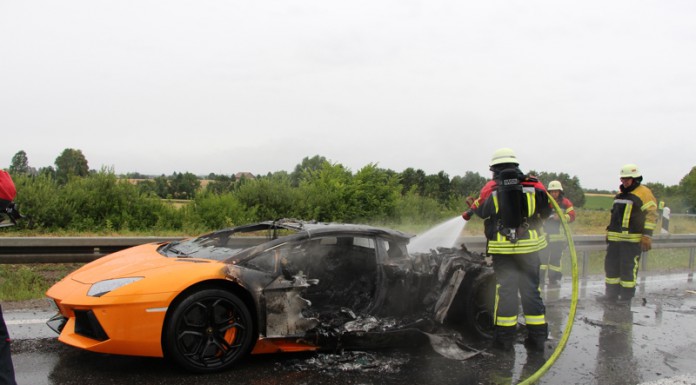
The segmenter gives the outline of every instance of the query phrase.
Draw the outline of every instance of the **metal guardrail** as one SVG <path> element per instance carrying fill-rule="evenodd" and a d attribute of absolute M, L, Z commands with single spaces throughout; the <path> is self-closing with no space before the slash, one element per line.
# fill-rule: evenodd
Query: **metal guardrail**
<path fill-rule="evenodd" d="M 59 263 L 75 263 L 88 262 L 117 251 L 142 244 L 166 242 L 182 239 L 182 237 L 0 237 L 0 264 Z M 693 262 L 696 251 L 696 234 L 684 234 L 666 235 L 662 234 L 654 237 L 653 242 L 653 248 L 658 249 L 681 248 L 691 248 L 690 270 L 693 270 Z M 585 257 L 587 252 L 606 250 L 606 244 L 604 235 L 580 235 L 573 237 L 576 250 Z M 460 237 L 455 244 L 465 244 L 469 250 L 480 252 L 485 251 L 486 239 L 482 236 Z M 239 238 L 240 246 L 253 246 L 264 242 L 266 237 Z"/>
<path fill-rule="evenodd" d="M 57 263 L 78 263 L 91 261 L 108 254 L 134 246 L 154 242 L 166 242 L 179 239 L 174 237 L 0 237 L 0 263 L 5 264 Z"/>

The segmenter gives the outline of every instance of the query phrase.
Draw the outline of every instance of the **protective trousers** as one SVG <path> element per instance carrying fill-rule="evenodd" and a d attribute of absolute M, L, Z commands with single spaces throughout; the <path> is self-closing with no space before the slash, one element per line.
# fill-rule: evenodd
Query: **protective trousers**
<path fill-rule="evenodd" d="M 10 342 L 9 333 L 2 315 L 2 309 L 0 305 L 0 385 L 16 385 L 14 369 L 11 357 Z"/>
<path fill-rule="evenodd" d="M 550 241 L 547 248 L 542 251 L 542 255 L 544 255 L 543 262 L 545 262 L 541 264 L 542 280 L 544 271 L 548 277 L 549 282 L 558 282 L 562 277 L 561 258 L 566 245 L 565 241 Z"/>
<path fill-rule="evenodd" d="M 547 336 L 547 325 L 545 319 L 545 309 L 539 288 L 540 281 L 539 274 L 540 261 L 538 252 L 523 254 L 492 254 L 493 266 L 497 284 L 495 333 L 494 338 L 504 343 L 512 341 L 516 329 L 519 303 L 518 294 L 521 301 L 527 327 L 528 337 L 540 341 L 545 340 Z"/>
<path fill-rule="evenodd" d="M 607 297 L 616 299 L 620 297 L 625 300 L 630 300 L 635 294 L 640 256 L 641 256 L 641 248 L 639 243 L 629 242 L 618 242 L 608 241 L 607 251 L 605 259 L 605 273 L 606 295 Z"/>

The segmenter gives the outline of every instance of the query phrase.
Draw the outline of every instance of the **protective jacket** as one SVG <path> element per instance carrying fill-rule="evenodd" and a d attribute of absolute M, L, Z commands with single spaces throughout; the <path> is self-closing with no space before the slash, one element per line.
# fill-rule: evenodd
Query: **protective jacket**
<path fill-rule="evenodd" d="M 620 193 L 615 196 L 614 202 L 611 212 L 611 216 L 610 223 L 607 227 L 607 240 L 610 242 L 621 242 L 640 243 L 642 235 L 652 236 L 654 230 L 658 219 L 657 208 L 657 202 L 649 188 L 639 184 L 634 184 L 627 188 L 620 186 Z"/>
<path fill-rule="evenodd" d="M 0 212 L 4 212 L 4 211 L 11 203 L 15 199 L 16 195 L 16 189 L 11 177 L 6 171 L 0 169 Z"/>
<path fill-rule="evenodd" d="M 560 218 L 549 218 L 544 225 L 544 231 L 548 234 L 551 241 L 561 240 L 564 239 Z M 561 195 L 556 201 L 567 223 L 572 223 L 576 218 L 576 214 L 572 202 L 567 198 Z M 554 210 L 552 204 L 550 209 Z"/>
<path fill-rule="evenodd" d="M 498 189 L 500 181 L 496 179 L 490 180 L 482 189 L 478 198 L 473 202 L 471 209 L 480 217 L 484 219 L 484 231 L 488 242 L 487 251 L 491 254 L 525 254 L 541 250 L 548 245 L 542 229 L 543 220 L 547 218 L 551 211 L 546 190 L 542 183 L 535 178 L 527 176 L 519 172 L 518 176 L 522 186 L 523 199 L 522 206 L 522 215 L 524 219 L 523 225 L 516 229 L 516 241 L 512 241 L 502 225 Z"/>
<path fill-rule="evenodd" d="M 8 201 L 12 201 L 16 196 L 16 189 L 14 184 L 9 174 L 5 170 L 0 170 L 0 199 Z"/>
<path fill-rule="evenodd" d="M 651 236 L 656 226 L 657 216 L 657 203 L 650 189 L 639 184 L 633 184 L 627 188 L 620 186 L 620 193 L 616 195 L 612 209 L 610 223 L 607 229 L 607 253 L 605 259 L 605 277 L 606 297 L 615 299 L 629 300 L 634 297 L 637 283 L 638 263 L 641 253 L 641 237 L 646 236 Z"/>

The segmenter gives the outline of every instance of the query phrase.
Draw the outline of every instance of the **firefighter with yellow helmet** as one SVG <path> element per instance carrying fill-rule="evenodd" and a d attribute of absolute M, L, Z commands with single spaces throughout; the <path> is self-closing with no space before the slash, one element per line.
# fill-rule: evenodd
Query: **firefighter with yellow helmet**
<path fill-rule="evenodd" d="M 497 284 L 493 347 L 507 351 L 512 350 L 518 323 L 518 294 L 521 299 L 522 309 L 524 313 L 527 335 L 525 345 L 532 350 L 543 351 L 548 334 L 548 327 L 545 317 L 545 308 L 539 288 L 540 252 L 548 245 L 542 229 L 543 222 L 551 212 L 545 186 L 535 178 L 526 175 L 520 170 L 518 161 L 513 149 L 501 148 L 494 152 L 490 165 L 493 177 L 481 190 L 478 198 L 466 199 L 470 207 L 461 216 L 468 221 L 474 214 L 484 219 L 484 232 L 487 239 L 487 253 L 491 256 Z"/>
<path fill-rule="evenodd" d="M 561 220 L 556 214 L 551 214 L 544 224 L 544 229 L 548 237 L 549 245 L 542 255 L 541 268 L 541 277 L 542 283 L 548 276 L 548 285 L 551 287 L 559 285 L 562 275 L 561 259 L 566 245 L 565 237 Z M 567 223 L 575 221 L 576 215 L 573 204 L 564 194 L 563 188 L 560 181 L 554 180 L 548 184 L 547 190 L 557 203 Z"/>
<path fill-rule="evenodd" d="M 605 260 L 605 294 L 598 298 L 601 302 L 622 304 L 630 306 L 631 301 L 635 294 L 638 270 L 638 264 L 641 253 L 651 249 L 652 237 L 658 219 L 657 210 L 657 202 L 650 189 L 642 184 L 643 176 L 636 164 L 625 164 L 620 171 L 620 191 L 615 197 L 611 212 L 611 218 L 607 230 L 607 248 Z"/>

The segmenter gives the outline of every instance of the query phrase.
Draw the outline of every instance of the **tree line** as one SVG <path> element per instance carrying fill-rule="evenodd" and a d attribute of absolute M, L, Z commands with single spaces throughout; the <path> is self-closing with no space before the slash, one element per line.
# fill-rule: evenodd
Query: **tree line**
<path fill-rule="evenodd" d="M 66 230 L 99 232 L 118 231 L 181 231 L 194 233 L 262 220 L 289 217 L 322 221 L 388 223 L 434 223 L 456 215 L 465 209 L 465 197 L 477 195 L 487 179 L 477 173 L 467 172 L 462 176 L 451 177 L 442 171 L 436 174 L 426 174 L 422 169 L 408 168 L 400 172 L 381 168 L 371 163 L 354 172 L 319 155 L 304 158 L 291 172 L 279 171 L 257 176 L 209 175 L 201 177 L 188 173 L 174 173 L 169 176 L 148 177 L 135 173 L 116 175 L 111 169 L 91 170 L 81 150 L 66 149 L 56 158 L 54 166 L 37 169 L 29 166 L 27 153 L 20 151 L 13 157 L 9 170 L 18 188 L 17 202 L 23 212 L 32 215 L 34 224 L 39 230 L 52 231 Z M 577 177 L 568 174 L 529 171 L 547 185 L 551 180 L 561 180 L 566 195 L 578 207 L 583 207 L 585 196 Z M 652 184 L 654 193 L 669 196 L 679 189 Z M 161 198 L 186 199 L 189 203 L 178 209 Z M 696 172 L 692 171 L 686 178 L 685 185 L 696 184 Z"/>

